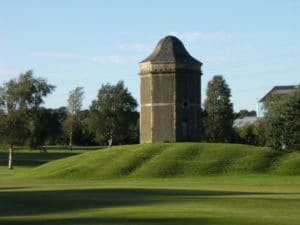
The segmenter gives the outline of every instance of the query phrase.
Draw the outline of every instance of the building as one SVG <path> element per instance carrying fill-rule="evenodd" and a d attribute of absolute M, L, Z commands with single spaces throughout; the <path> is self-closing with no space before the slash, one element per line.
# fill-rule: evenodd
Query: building
<path fill-rule="evenodd" d="M 271 98 L 274 96 L 278 96 L 281 97 L 285 96 L 290 93 L 298 89 L 299 87 L 299 85 L 290 85 L 288 86 L 275 86 L 264 96 L 257 102 L 257 117 L 255 116 L 247 116 L 243 118 L 239 118 L 234 120 L 233 128 L 234 127 L 239 128 L 244 126 L 247 125 L 251 125 L 256 123 L 259 119 L 263 117 L 266 110 L 264 104 L 264 103 L 270 99 L 275 100 Z"/>
<path fill-rule="evenodd" d="M 299 85 L 289 85 L 285 86 L 275 86 L 264 96 L 257 102 L 257 113 L 259 117 L 263 117 L 266 111 L 265 106 L 265 102 L 271 99 L 273 98 L 271 97 L 277 96 L 281 97 L 285 96 L 290 93 L 297 90 L 299 87 Z"/>
<path fill-rule="evenodd" d="M 260 102 L 264 102 L 269 98 L 275 95 L 284 96 L 298 89 L 296 88 L 299 88 L 299 85 L 290 85 L 286 86 L 274 86 L 264 97 L 260 99 Z"/>
<path fill-rule="evenodd" d="M 240 128 L 246 125 L 252 125 L 256 123 L 259 119 L 258 117 L 254 116 L 245 116 L 247 117 L 235 119 L 234 122 L 233 127 Z"/>
<path fill-rule="evenodd" d="M 159 41 L 151 55 L 140 62 L 140 102 L 141 106 L 140 113 L 140 143 L 166 142 L 187 141 L 199 141 L 201 138 L 200 128 L 201 106 L 201 69 L 202 63 L 194 58 L 188 53 L 183 44 L 179 39 L 173 36 L 167 36 Z"/>

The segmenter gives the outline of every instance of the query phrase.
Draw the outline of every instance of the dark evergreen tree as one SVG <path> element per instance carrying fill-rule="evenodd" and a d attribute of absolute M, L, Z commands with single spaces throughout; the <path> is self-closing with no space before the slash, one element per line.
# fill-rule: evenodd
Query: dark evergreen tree
<path fill-rule="evenodd" d="M 233 132 L 233 117 L 234 119 L 233 110 L 233 105 L 230 100 L 231 95 L 231 91 L 227 84 L 222 76 L 215 75 L 211 81 L 209 81 L 206 93 L 206 98 L 204 108 L 205 106 L 204 129 L 205 137 L 206 141 L 213 142 L 229 142 L 232 140 Z"/>

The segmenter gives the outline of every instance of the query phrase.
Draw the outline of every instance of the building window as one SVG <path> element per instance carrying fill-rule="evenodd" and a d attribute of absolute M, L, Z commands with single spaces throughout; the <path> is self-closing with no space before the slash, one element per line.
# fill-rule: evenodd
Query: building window
<path fill-rule="evenodd" d="M 188 126 L 187 121 L 182 121 L 181 124 L 181 128 L 182 138 L 185 139 L 187 138 L 188 130 Z"/>

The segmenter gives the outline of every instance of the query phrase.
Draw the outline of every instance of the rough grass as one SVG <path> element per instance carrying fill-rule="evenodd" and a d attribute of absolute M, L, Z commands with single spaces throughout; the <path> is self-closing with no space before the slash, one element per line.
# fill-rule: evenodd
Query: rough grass
<path fill-rule="evenodd" d="M 300 152 L 280 154 L 269 148 L 235 144 L 195 143 L 163 143 L 161 144 L 149 144 L 125 146 L 119 146 L 86 153 L 54 161 L 35 168 L 28 172 L 26 176 L 38 178 L 62 178 L 85 179 L 105 179 L 125 177 L 134 178 L 169 177 L 191 177 L 209 175 L 259 174 L 264 173 L 268 174 L 295 175 L 300 175 Z"/>

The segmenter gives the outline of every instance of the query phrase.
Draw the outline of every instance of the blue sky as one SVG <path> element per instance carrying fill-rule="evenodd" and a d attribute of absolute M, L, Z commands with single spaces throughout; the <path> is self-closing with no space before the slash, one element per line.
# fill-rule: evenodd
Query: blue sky
<path fill-rule="evenodd" d="M 57 86 L 55 92 L 46 99 L 45 107 L 57 107 L 66 105 L 69 91 L 78 86 L 84 87 L 85 91 L 84 108 L 87 108 L 95 97 L 101 85 L 108 82 L 112 83 L 123 80 L 136 99 L 139 100 L 139 90 L 138 63 L 150 54 L 157 42 L 166 35 L 172 34 L 181 39 L 191 55 L 203 62 L 202 91 L 202 99 L 204 99 L 207 82 L 216 74 L 223 75 L 232 91 L 232 99 L 235 111 L 242 109 L 256 109 L 256 100 L 260 98 L 275 85 L 291 85 L 300 83 L 300 0 L 229 1 L 202 0 L 188 1 L 164 0 L 130 1 L 118 0 L 103 1 L 81 0 L 25 0 L 0 0 L 0 84 L 29 69 L 33 69 L 36 76 L 46 77 L 48 82 Z"/>

